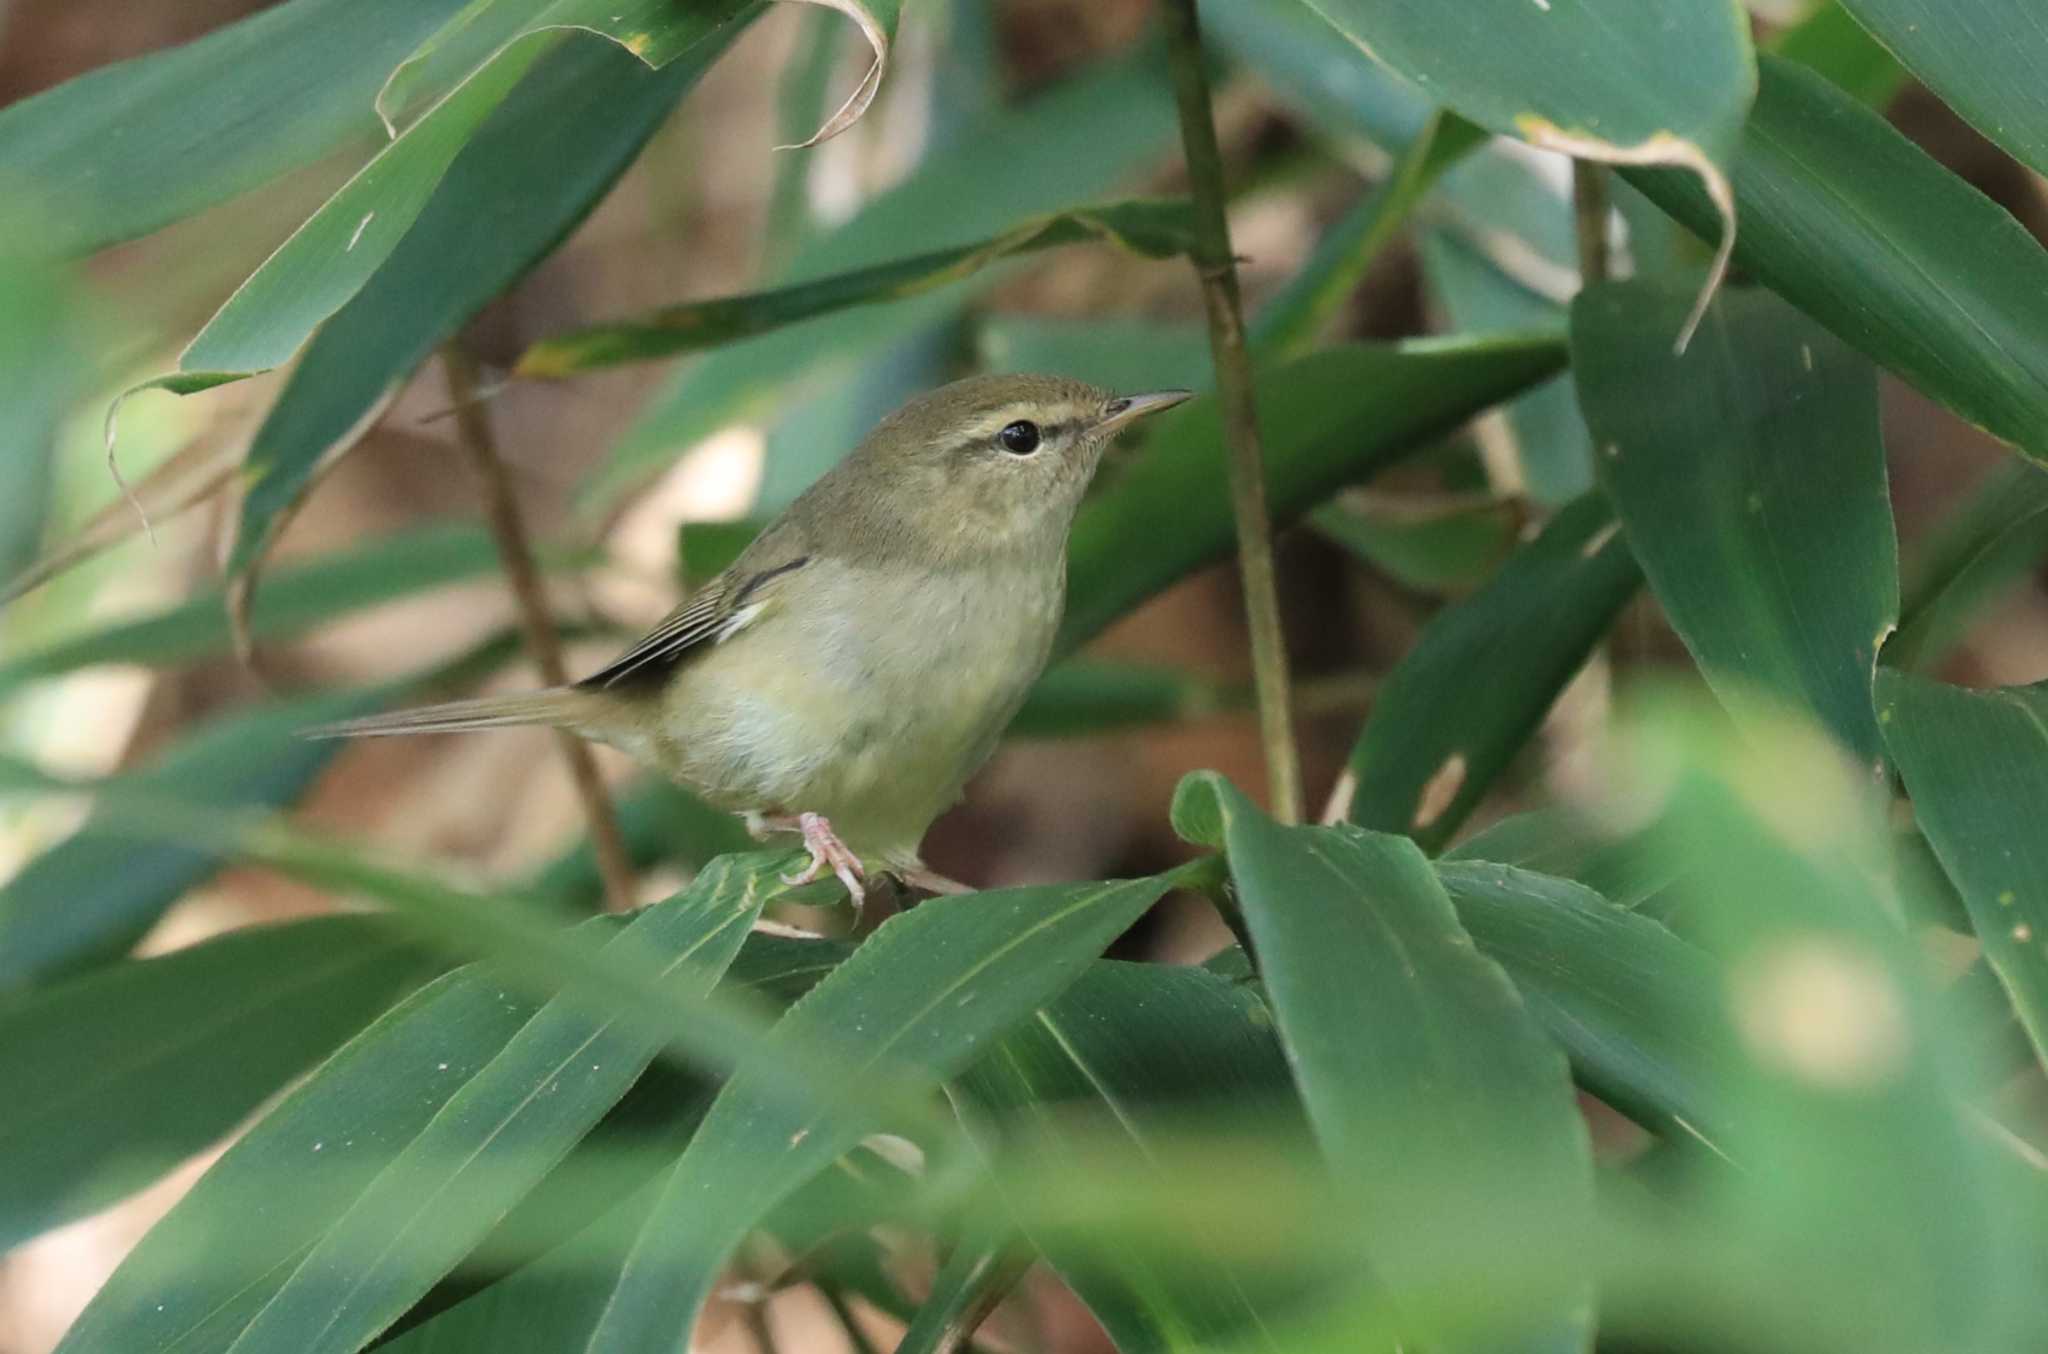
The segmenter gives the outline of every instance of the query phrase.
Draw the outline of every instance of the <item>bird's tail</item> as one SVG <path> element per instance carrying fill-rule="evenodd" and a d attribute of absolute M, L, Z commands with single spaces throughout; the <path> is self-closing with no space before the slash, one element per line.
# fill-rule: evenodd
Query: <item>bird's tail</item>
<path fill-rule="evenodd" d="M 309 727 L 301 735 L 313 739 L 379 737 L 456 732 L 523 726 L 573 727 L 579 723 L 586 694 L 573 688 L 556 688 L 527 693 L 486 697 L 436 704 Z"/>

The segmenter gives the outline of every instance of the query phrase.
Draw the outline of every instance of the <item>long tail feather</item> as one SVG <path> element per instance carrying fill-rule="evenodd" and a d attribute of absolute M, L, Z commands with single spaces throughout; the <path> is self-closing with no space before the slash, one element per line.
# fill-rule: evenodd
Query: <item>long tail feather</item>
<path fill-rule="evenodd" d="M 377 737 L 456 732 L 533 725 L 567 727 L 572 723 L 580 703 L 573 689 L 561 688 L 520 694 L 488 697 L 437 704 L 313 726 L 303 730 L 301 736 L 312 739 Z"/>

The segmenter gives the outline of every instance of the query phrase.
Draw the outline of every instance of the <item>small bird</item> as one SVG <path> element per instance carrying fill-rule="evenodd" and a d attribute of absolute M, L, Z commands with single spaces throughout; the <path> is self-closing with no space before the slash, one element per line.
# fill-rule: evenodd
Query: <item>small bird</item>
<path fill-rule="evenodd" d="M 604 669 L 571 686 L 429 706 L 309 729 L 317 737 L 393 736 L 542 724 L 615 747 L 723 808 L 746 815 L 755 832 L 798 831 L 811 858 L 807 869 L 787 882 L 805 883 L 833 871 L 859 907 L 869 863 L 915 879 L 923 834 L 990 754 L 1048 659 L 1064 606 L 1066 535 L 1107 443 L 1127 424 L 1190 398 L 1180 389 L 1121 396 L 1079 382 L 1040 375 L 970 377 L 916 398 L 883 420 L 850 455 L 799 497 L 724 570 Z"/>

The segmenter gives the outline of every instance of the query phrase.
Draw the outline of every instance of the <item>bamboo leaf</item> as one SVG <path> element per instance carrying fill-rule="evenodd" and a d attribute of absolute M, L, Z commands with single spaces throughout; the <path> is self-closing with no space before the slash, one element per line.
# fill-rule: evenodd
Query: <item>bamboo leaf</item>
<path fill-rule="evenodd" d="M 1536 539 L 1513 554 L 1489 584 L 1439 613 L 1379 691 L 1334 807 L 1361 826 L 1412 835 L 1426 851 L 1442 848 L 1527 740 L 1637 587 L 1641 574 L 1604 498 L 1595 491 L 1560 512 Z"/>
<path fill-rule="evenodd" d="M 439 1115 L 393 1155 L 232 1342 L 233 1354 L 353 1352 L 389 1325 L 462 1258 L 504 1213 L 539 1182 L 636 1081 L 661 1046 L 661 1037 L 624 1023 L 578 992 L 553 998 L 452 1097 Z M 706 869 L 685 892 L 638 915 L 604 947 L 646 964 L 660 984 L 697 997 L 708 993 L 732 961 L 760 909 L 782 855 L 723 858 Z"/>
<path fill-rule="evenodd" d="M 1195 773 L 1176 792 L 1173 818 L 1181 835 L 1225 849 L 1282 1039 L 1316 1135 L 1344 1198 L 1360 1211 L 1360 1254 L 1386 1292 L 1406 1339 L 1483 1348 L 1582 1349 L 1590 1345 L 1590 1286 L 1565 1257 L 1592 1220 L 1592 1158 L 1563 1062 L 1499 967 L 1476 953 L 1445 892 L 1412 842 L 1352 828 L 1284 827 L 1273 822 L 1215 773 Z M 1459 1218 L 1455 1257 L 1490 1287 L 1508 1258 L 1540 1244 L 1561 1254 L 1554 1271 L 1474 1297 L 1461 1338 L 1439 1331 L 1426 1303 L 1411 1303 L 1441 1245 L 1421 1241 L 1448 1216 Z M 1413 1189 L 1417 1158 L 1471 1190 Z M 1436 1143 L 1419 1142 L 1413 1130 L 1427 1123 L 1443 1133 Z M 1528 1207 L 1501 1208 L 1502 1199 L 1521 1199 Z"/>
<path fill-rule="evenodd" d="M 1162 878 L 1124 883 L 1025 888 L 934 900 L 893 918 L 778 1022 L 758 1056 L 741 1065 L 719 1095 L 648 1221 L 589 1346 L 591 1354 L 640 1349 L 684 1338 L 729 1253 L 775 1204 L 863 1138 L 892 1126 L 888 1116 L 815 1108 L 782 1092 L 768 1071 L 794 1047 L 837 1057 L 847 1076 L 869 1078 L 885 1068 L 892 1077 L 934 1086 L 963 1069 L 983 1047 L 1063 989 L 1169 886 Z"/>
<path fill-rule="evenodd" d="M 1573 308 L 1574 373 L 1599 452 L 1597 468 L 1651 587 L 1717 693 L 1754 689 L 1813 713 L 1866 767 L 1881 761 L 1882 749 L 1868 699 L 1877 651 L 1898 617 L 1897 564 L 1873 370 L 1865 360 L 1775 297 L 1759 291 L 1730 291 L 1709 312 L 1701 341 L 1682 358 L 1654 340 L 1685 309 L 1685 300 L 1648 283 L 1605 284 L 1582 293 Z"/>
<path fill-rule="evenodd" d="M 192 1354 L 226 1349 L 398 1145 L 415 1138 L 530 1018 L 536 1008 L 487 967 L 470 967 L 437 979 L 368 1027 L 238 1141 L 134 1249 L 73 1325 L 59 1348 L 66 1354 L 118 1348 L 140 1354 Z M 586 938 L 613 923 L 592 921 Z"/>
<path fill-rule="evenodd" d="M 1899 629 L 1884 649 L 1885 661 L 1904 670 L 1925 670 L 1934 666 L 1963 639 L 1973 621 L 2048 557 L 2048 474 L 2031 462 L 2012 459 L 1992 469 L 1970 496 L 1923 539 L 1904 581 Z"/>
<path fill-rule="evenodd" d="M 1840 0 L 1844 7 L 1923 83 L 1986 136 L 2037 173 L 2048 174 L 2048 94 L 2044 94 L 2039 75 L 2048 58 L 2048 35 L 2039 9 L 2027 0 L 1951 0 L 1937 5 L 1926 0 Z"/>
<path fill-rule="evenodd" d="M 670 59 L 700 42 L 710 41 L 753 8 L 744 0 L 718 0 L 709 6 L 679 10 L 663 0 L 554 0 L 539 26 L 521 31 L 465 75 L 345 184 L 239 287 L 180 355 L 177 371 L 139 386 L 189 394 L 277 367 L 293 356 L 319 326 L 359 293 L 408 235 L 457 157 L 485 122 L 552 49 L 563 41 L 568 27 L 589 29 L 634 50 L 636 38 L 651 64 Z"/>
<path fill-rule="evenodd" d="M 121 956 L 134 945 L 187 890 L 215 874 L 226 854 L 204 842 L 163 841 L 137 846 L 116 823 L 117 816 L 101 812 L 69 837 L 36 856 L 0 890 L 0 993 Z M 175 796 L 186 803 L 224 810 L 285 805 L 295 801 L 334 755 L 334 749 L 298 737 L 307 724 L 363 711 L 374 698 L 355 692 L 274 703 L 227 715 L 199 727 L 143 769 L 126 777 L 128 789 Z"/>
<path fill-rule="evenodd" d="M 2033 299 L 2048 291 L 2048 253 L 2007 212 L 1946 170 L 1854 98 L 1793 63 L 1767 55 L 1760 60 L 1759 96 L 1732 173 L 1743 224 L 1735 255 L 1740 266 L 1870 357 L 1899 373 L 1937 401 L 2036 460 L 2048 460 L 2048 346 L 2039 342 L 2040 316 Z M 1625 173 L 1647 196 L 1705 240 L 1717 238 L 1712 207 L 1683 176 L 1633 169 Z"/>
<path fill-rule="evenodd" d="M 1586 0 L 1568 5 L 1509 0 L 1466 0 L 1454 25 L 1431 0 L 1308 0 L 1309 5 L 1374 59 L 1418 84 L 1427 95 L 1490 131 L 1581 158 L 1625 164 L 1675 165 L 1696 178 L 1704 195 L 1717 204 L 1732 244 L 1735 214 L 1726 178 L 1757 83 L 1746 14 L 1733 0 L 1710 0 L 1673 10 L 1622 0 Z"/>
<path fill-rule="evenodd" d="M 1166 258 L 1185 253 L 1191 233 L 1188 205 L 1183 201 L 1110 203 L 1036 216 L 984 240 L 868 266 L 771 290 L 665 307 L 628 320 L 583 328 L 533 344 L 518 360 L 515 375 L 550 378 L 714 347 L 853 306 L 907 299 L 962 280 L 1003 259 L 1075 243 L 1106 241 L 1147 259 Z"/>
<path fill-rule="evenodd" d="M 1023 217 L 1104 195 L 1165 150 L 1173 133 L 1172 107 L 1154 63 L 1123 59 L 1082 75 L 963 129 L 896 186 L 874 197 L 839 228 L 809 243 L 775 285 L 798 284 L 900 259 L 909 238 L 928 250 L 971 245 L 1015 225 Z M 874 354 L 954 313 L 969 289 L 996 280 L 1001 267 L 895 304 L 841 310 L 722 348 L 688 367 L 652 399 L 583 490 L 586 506 L 606 501 L 729 423 L 784 414 L 861 356 Z"/>
<path fill-rule="evenodd" d="M 1476 412 L 1557 371 L 1560 355 L 1555 339 L 1498 336 L 1478 339 L 1419 340 L 1392 346 L 1344 345 L 1267 369 L 1259 377 L 1267 489 L 1275 522 L 1285 523 L 1400 457 L 1443 435 Z M 1070 653 L 1127 610 L 1195 569 L 1229 554 L 1235 539 L 1226 487 L 1222 433 L 1213 396 L 1199 396 L 1151 429 L 1147 453 L 1130 463 L 1080 510 L 1069 543 L 1069 601 L 1056 652 Z"/>
<path fill-rule="evenodd" d="M 1105 962 L 1091 967 L 1061 997 L 1008 1037 L 960 1080 L 961 1092 L 994 1120 L 1002 1138 L 984 1149 L 1007 1164 L 1010 1177 L 1033 1171 L 1053 1176 L 1081 1152 L 1167 1183 L 1153 1154 L 1157 1140 L 1195 1116 L 1264 1112 L 1267 1130 L 1281 1136 L 1297 1118 L 1285 1061 L 1262 1004 L 1246 986 L 1200 969 Z M 1136 1351 L 1229 1347 L 1273 1320 L 1256 1283 L 1225 1261 L 1172 1270 L 1062 1234 L 1047 1237 L 1046 1258 L 1099 1319 L 1124 1354 Z"/>
<path fill-rule="evenodd" d="M 461 0 L 287 0 L 184 45 L 104 67 L 0 111 L 0 179 L 11 187 L 0 199 L 0 238 L 40 237 L 61 255 L 79 255 L 141 235 L 230 198 L 318 157 L 348 140 L 378 135 L 371 100 L 395 63 L 459 8 Z"/>
<path fill-rule="evenodd" d="M 1985 956 L 2010 995 L 2037 1052 L 2048 1051 L 2048 842 L 2039 830 L 2038 809 L 2048 795 L 2048 689 L 2038 686 L 1977 691 L 1941 684 L 1885 667 L 1876 676 L 1877 719 L 1912 797 L 1915 815 L 1946 872 L 1958 887 Z"/>
<path fill-rule="evenodd" d="M 542 258 L 591 210 L 678 101 L 742 27 L 735 23 L 656 72 L 620 46 L 595 42 L 566 42 L 546 54 L 464 145 L 413 225 L 366 284 L 321 327 L 248 448 L 240 523 L 227 574 L 234 583 L 251 577 L 282 522 L 424 360 L 478 310 Z"/>
<path fill-rule="evenodd" d="M 0 1079 L 23 1097 L 0 1131 L 0 1147 L 13 1167 L 0 1182 L 0 1248 L 99 1209 L 140 1188 L 229 1132 L 267 1098 L 445 965 L 375 918 L 333 917 L 245 929 L 157 958 L 119 962 L 66 983 L 30 990 L 0 1009 Z"/>

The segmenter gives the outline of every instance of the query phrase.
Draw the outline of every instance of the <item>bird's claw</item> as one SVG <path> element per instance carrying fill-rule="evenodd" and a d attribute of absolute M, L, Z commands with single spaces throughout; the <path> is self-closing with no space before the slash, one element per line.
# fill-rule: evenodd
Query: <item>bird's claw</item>
<path fill-rule="evenodd" d="M 861 861 L 835 834 L 828 820 L 816 813 L 806 812 L 799 815 L 798 824 L 810 859 L 806 868 L 798 874 L 781 876 L 783 882 L 792 886 L 800 886 L 815 881 L 829 868 L 847 890 L 857 913 L 865 904 L 864 880 L 866 876 Z"/>

